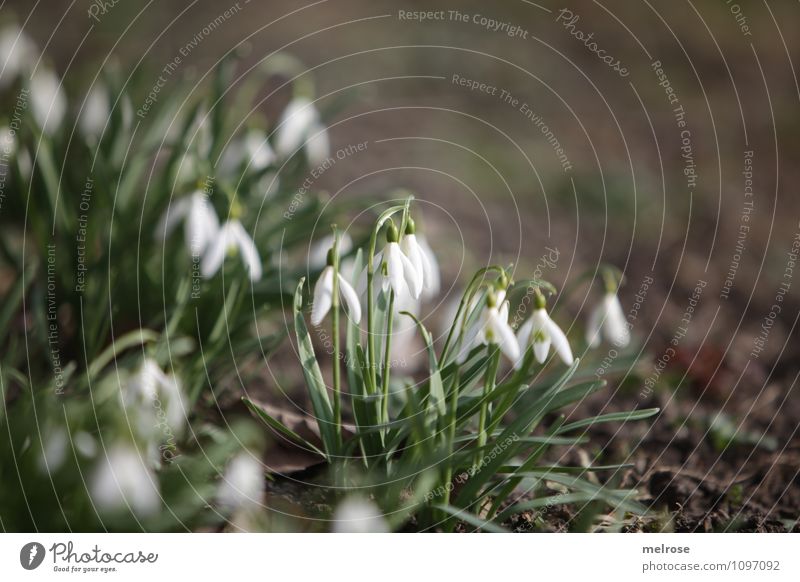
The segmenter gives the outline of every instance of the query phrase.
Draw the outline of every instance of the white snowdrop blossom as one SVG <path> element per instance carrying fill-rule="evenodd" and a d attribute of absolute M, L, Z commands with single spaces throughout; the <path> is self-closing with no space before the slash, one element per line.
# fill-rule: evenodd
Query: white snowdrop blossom
<path fill-rule="evenodd" d="M 30 80 L 30 88 L 32 112 L 35 121 L 45 134 L 52 135 L 60 126 L 66 112 L 67 104 L 60 80 L 55 73 L 47 69 L 39 69 Z"/>
<path fill-rule="evenodd" d="M 226 222 L 215 235 L 213 240 L 209 243 L 201 264 L 201 274 L 208 279 L 214 276 L 223 264 L 226 254 L 240 254 L 247 270 L 251 281 L 255 282 L 260 280 L 262 275 L 262 268 L 261 259 L 255 244 L 238 219 L 234 218 Z"/>
<path fill-rule="evenodd" d="M 284 159 L 288 158 L 304 145 L 308 160 L 310 165 L 315 166 L 321 163 L 329 156 L 330 148 L 327 129 L 321 122 L 319 112 L 308 98 L 298 97 L 290 102 L 282 114 L 278 124 L 275 146 L 277 153 Z"/>
<path fill-rule="evenodd" d="M 184 427 L 187 416 L 187 409 L 185 405 L 181 384 L 174 376 L 165 374 L 154 360 L 147 358 L 127 383 L 127 389 L 123 396 L 126 407 L 132 406 L 142 435 L 147 438 L 152 437 L 160 424 L 165 423 L 173 433 L 180 434 Z"/>
<path fill-rule="evenodd" d="M 401 249 L 411 262 L 416 271 L 421 288 L 417 296 L 423 293 L 423 290 L 430 290 L 435 287 L 438 294 L 439 278 L 438 272 L 434 272 L 434 265 L 431 260 L 432 253 L 429 247 L 425 250 L 418 240 L 416 234 L 416 229 L 414 221 L 409 217 L 407 222 L 405 235 L 400 243 Z"/>
<path fill-rule="evenodd" d="M 38 467 L 41 472 L 47 474 L 57 471 L 63 464 L 67 457 L 68 445 L 68 436 L 67 431 L 62 427 L 48 431 L 43 437 L 41 454 L 38 460 Z"/>
<path fill-rule="evenodd" d="M 508 322 L 508 309 L 507 302 L 498 304 L 498 300 L 505 301 L 505 293 L 500 297 L 491 290 L 486 296 L 486 304 L 477 323 L 475 335 L 472 342 L 473 346 L 481 344 L 496 344 L 504 355 L 511 361 L 516 362 L 520 356 L 520 349 L 516 338 L 511 327 Z"/>
<path fill-rule="evenodd" d="M 276 155 L 269 143 L 266 135 L 262 130 L 252 129 L 242 137 L 231 142 L 225 150 L 220 161 L 220 172 L 224 175 L 231 175 L 246 162 L 248 171 L 257 172 L 262 172 L 276 161 Z"/>
<path fill-rule="evenodd" d="M 332 529 L 334 533 L 388 533 L 389 529 L 387 522 L 376 505 L 371 501 L 358 497 L 350 497 L 341 502 L 334 513 Z"/>
<path fill-rule="evenodd" d="M 156 236 L 163 240 L 171 233 L 180 221 L 185 221 L 184 233 L 187 248 L 193 256 L 198 256 L 204 252 L 208 246 L 216 237 L 219 230 L 219 220 L 204 191 L 198 190 L 192 194 L 178 200 L 168 208 L 162 216 L 156 231 Z"/>
<path fill-rule="evenodd" d="M 3 28 L 0 32 L 0 89 L 5 89 L 23 73 L 31 71 L 34 67 L 38 58 L 38 49 L 29 36 L 22 31 L 17 25 L 10 25 Z"/>
<path fill-rule="evenodd" d="M 101 134 L 109 119 L 110 113 L 110 97 L 107 88 L 101 84 L 94 84 L 88 94 L 79 115 L 78 124 L 81 134 L 88 139 L 97 139 Z"/>
<path fill-rule="evenodd" d="M 334 240 L 333 235 L 327 235 L 311 245 L 308 255 L 308 265 L 310 269 L 317 269 L 325 267 L 329 250 L 333 244 Z M 353 241 L 350 235 L 345 232 L 340 235 L 338 250 L 340 255 L 346 255 L 353 249 Z"/>
<path fill-rule="evenodd" d="M 567 337 L 557 324 L 551 319 L 545 308 L 544 299 L 541 295 L 536 295 L 536 307 L 529 320 L 520 327 L 517 333 L 518 344 L 523 350 L 523 354 L 532 340 L 534 356 L 539 364 L 544 363 L 548 355 L 551 345 L 565 364 L 572 365 L 574 358 Z M 517 365 L 521 365 L 523 359 L 519 358 Z"/>
<path fill-rule="evenodd" d="M 476 322 L 467 328 L 463 336 L 459 352 L 456 359 L 459 364 L 463 364 L 466 360 L 471 350 L 483 343 L 481 334 L 484 323 L 483 313 Z M 509 305 L 506 299 L 506 290 L 502 288 L 495 291 L 495 299 L 499 315 L 502 320 L 507 322 L 509 314 Z M 477 307 L 481 297 L 477 296 L 472 299 L 466 311 L 468 317 Z M 455 317 L 457 310 L 457 306 L 453 306 L 452 313 L 452 317 Z M 454 321 L 452 325 L 459 325 L 461 321 Z"/>
<path fill-rule="evenodd" d="M 257 507 L 261 504 L 264 491 L 264 469 L 259 460 L 247 452 L 236 454 L 227 464 L 217 492 L 217 500 L 220 505 L 230 510 L 244 508 L 252 508 Z"/>
<path fill-rule="evenodd" d="M 361 319 L 361 307 L 357 293 L 352 286 L 341 274 L 334 271 L 332 249 L 329 253 L 328 264 L 322 272 L 315 286 L 311 318 L 312 325 L 318 326 L 332 307 L 334 288 L 334 276 L 338 275 L 338 290 L 348 307 L 349 315 L 357 325 Z"/>
<path fill-rule="evenodd" d="M 586 332 L 586 341 L 592 348 L 600 344 L 601 334 L 613 345 L 619 348 L 626 347 L 630 341 L 630 331 L 621 305 L 618 296 L 613 292 L 607 292 L 601 302 L 591 313 Z"/>
<path fill-rule="evenodd" d="M 398 241 L 399 235 L 396 227 L 390 223 L 387 233 L 387 243 L 382 252 L 375 256 L 378 258 L 379 271 L 382 277 L 382 286 L 384 290 L 392 289 L 397 297 L 401 297 L 408 292 L 413 299 L 418 299 L 421 293 L 423 284 L 419 273 L 414 265 L 402 250 Z"/>
<path fill-rule="evenodd" d="M 92 501 L 96 508 L 103 512 L 122 510 L 128 507 L 140 517 L 152 516 L 160 509 L 160 496 L 156 478 L 144 459 L 140 456 L 132 445 L 116 444 L 107 453 L 98 463 L 89 479 L 89 490 Z"/>

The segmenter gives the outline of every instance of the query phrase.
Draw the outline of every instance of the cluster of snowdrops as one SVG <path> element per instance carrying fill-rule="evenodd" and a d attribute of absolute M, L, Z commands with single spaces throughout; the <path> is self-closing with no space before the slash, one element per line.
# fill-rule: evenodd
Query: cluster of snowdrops
<path fill-rule="evenodd" d="M 434 339 L 420 319 L 424 301 L 440 294 L 440 276 L 436 255 L 414 221 L 411 198 L 397 201 L 377 217 L 364 248 L 354 248 L 354 236 L 339 231 L 310 244 L 316 225 L 338 211 L 320 195 L 311 196 L 289 225 L 269 215 L 269 207 L 290 200 L 307 171 L 329 158 L 329 136 L 302 69 L 289 68 L 294 95 L 275 124 L 225 117 L 243 109 L 229 90 L 234 77 L 227 62 L 220 67 L 208 98 L 193 102 L 181 93 L 145 120 L 135 123 L 130 87 L 114 75 L 95 80 L 82 97 L 70 102 L 60 78 L 46 66 L 33 41 L 15 25 L 0 29 L 0 88 L 7 117 L 0 132 L 5 206 L 0 218 L 9 227 L 0 237 L 3 273 L 14 282 L 3 291 L 2 327 L 10 329 L 0 364 L 5 439 L 0 448 L 0 476 L 8 494 L 0 507 L 6 528 L 190 530 L 225 523 L 240 529 L 292 528 L 271 514 L 264 494 L 269 465 L 263 454 L 269 439 L 285 439 L 313 454 L 331 468 L 316 485 L 332 485 L 329 517 L 336 531 L 379 531 L 414 526 L 449 531 L 462 522 L 484 529 L 500 528 L 513 512 L 554 502 L 549 494 L 558 483 L 561 503 L 602 502 L 617 512 L 644 512 L 632 492 L 585 478 L 592 468 L 544 467 L 540 461 L 551 447 L 586 443 L 584 429 L 596 423 L 635 420 L 655 414 L 654 410 L 611 413 L 573 422 L 552 421 L 552 413 L 604 387 L 601 381 L 580 372 L 568 339 L 547 308 L 555 289 L 544 280 L 515 281 L 510 267 L 491 266 L 479 271 L 466 287 L 441 338 Z M 247 389 L 236 356 L 266 354 L 282 341 L 283 333 L 261 334 L 258 321 L 280 321 L 287 296 L 293 304 L 293 328 L 317 431 L 316 440 L 303 437 L 249 397 L 243 398 L 258 423 L 243 417 L 216 421 L 217 394 Z M 606 294 L 587 322 L 586 341 L 591 347 L 604 336 L 618 348 L 629 343 L 629 328 L 615 291 L 621 278 L 608 268 L 604 277 Z M 427 371 L 416 377 L 392 364 L 399 346 L 414 333 L 423 341 Z M 331 328 L 333 353 L 319 356 L 305 323 L 309 304 L 312 325 Z M 455 495 L 451 483 L 466 470 L 471 476 Z M 330 383 L 320 371 L 326 359 L 333 361 Z M 152 166 L 146 198 L 137 189 Z M 195 300 L 195 268 L 205 283 Z M 76 263 L 89 284 L 76 287 Z M 301 270 L 286 267 L 298 256 L 306 257 Z M 138 241 L 140 258 L 128 253 L 131 240 Z M 303 271 L 315 277 L 314 289 L 304 283 Z M 551 347 L 565 366 L 560 370 L 550 357 Z M 243 82 L 237 95 L 254 95 Z M 76 232 L 87 243 L 76 251 Z"/>

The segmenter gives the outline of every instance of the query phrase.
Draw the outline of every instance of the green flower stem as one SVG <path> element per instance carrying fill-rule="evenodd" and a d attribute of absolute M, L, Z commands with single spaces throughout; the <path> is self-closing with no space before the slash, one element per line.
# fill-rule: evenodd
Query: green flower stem
<path fill-rule="evenodd" d="M 479 449 L 486 445 L 487 439 L 486 423 L 490 412 L 489 408 L 488 397 L 495 388 L 496 376 L 499 365 L 499 347 L 493 343 L 489 347 L 490 353 L 484 380 L 482 399 L 479 418 L 478 437 L 478 447 Z M 477 460 L 481 457 L 480 449 L 477 454 Z"/>
<path fill-rule="evenodd" d="M 460 370 L 455 371 L 451 400 L 451 405 L 450 409 L 446 436 L 447 440 L 446 444 L 448 452 L 448 460 L 453 458 L 457 419 L 458 403 L 460 384 Z M 443 484 L 445 485 L 444 500 L 444 505 L 450 505 L 451 488 L 447 485 L 452 481 L 453 475 L 453 466 L 451 462 L 447 462 Z M 443 525 L 444 531 L 448 531 L 455 521 L 449 518 Z"/>
<path fill-rule="evenodd" d="M 387 425 L 389 421 L 388 401 L 389 403 L 389 386 L 391 359 L 391 345 L 394 314 L 394 307 L 395 295 L 393 289 L 389 295 L 389 299 L 387 315 L 385 347 L 382 377 L 382 422 Z"/>
<path fill-rule="evenodd" d="M 336 435 L 337 446 L 341 447 L 342 441 L 341 416 L 341 374 L 340 341 L 339 268 L 339 260 L 338 253 L 339 237 L 338 232 L 334 225 L 334 241 L 332 250 L 333 258 L 333 268 L 334 274 L 333 279 L 332 302 L 332 329 L 334 354 L 333 373 L 333 413 Z"/>

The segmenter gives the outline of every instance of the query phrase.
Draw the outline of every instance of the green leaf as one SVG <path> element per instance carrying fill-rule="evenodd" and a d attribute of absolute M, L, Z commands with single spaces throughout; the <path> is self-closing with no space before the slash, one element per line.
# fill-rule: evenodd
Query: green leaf
<path fill-rule="evenodd" d="M 449 505 L 438 504 L 433 507 L 451 515 L 460 520 L 481 530 L 492 533 L 508 533 L 508 531 L 492 522 L 483 519 L 465 510 Z"/>
<path fill-rule="evenodd" d="M 329 456 L 338 452 L 337 447 L 336 428 L 333 421 L 333 412 L 326 385 L 319 367 L 301 309 L 302 309 L 303 286 L 306 279 L 301 278 L 295 292 L 293 309 L 298 352 L 316 420 L 326 452 Z"/>
<path fill-rule="evenodd" d="M 325 453 L 279 421 L 270 415 L 257 404 L 244 396 L 242 400 L 255 416 L 261 420 L 271 428 L 282 434 L 297 444 L 320 455 L 327 460 L 328 458 Z"/>
<path fill-rule="evenodd" d="M 573 422 L 560 427 L 556 434 L 559 434 L 580 428 L 592 426 L 596 424 L 611 422 L 625 422 L 635 420 L 642 420 L 656 415 L 661 410 L 658 408 L 645 409 L 626 412 L 611 413 L 597 416 Z"/>

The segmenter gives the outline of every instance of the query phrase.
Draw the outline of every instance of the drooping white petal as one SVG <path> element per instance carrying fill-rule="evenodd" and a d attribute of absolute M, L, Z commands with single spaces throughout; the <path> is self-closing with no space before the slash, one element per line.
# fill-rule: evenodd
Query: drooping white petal
<path fill-rule="evenodd" d="M 597 347 L 600 343 L 600 336 L 603 322 L 605 315 L 605 310 L 602 304 L 594 308 L 587 323 L 586 334 L 585 336 L 587 344 L 591 347 Z"/>
<path fill-rule="evenodd" d="M 305 145 L 305 149 L 308 162 L 311 167 L 316 167 L 321 165 L 330 157 L 330 140 L 327 128 L 321 124 L 316 124 L 309 130 L 309 134 Z"/>
<path fill-rule="evenodd" d="M 334 513 L 333 520 L 333 533 L 385 533 L 389 531 L 388 524 L 378 508 L 371 501 L 358 497 L 351 497 L 341 502 Z"/>
<path fill-rule="evenodd" d="M 265 134 L 258 130 L 252 130 L 244 137 L 244 146 L 245 150 L 249 156 L 249 166 L 252 171 L 258 172 L 265 169 L 275 162 L 276 156 L 269 143 Z"/>
<path fill-rule="evenodd" d="M 401 296 L 406 290 L 406 280 L 404 276 L 405 267 L 403 263 L 408 261 L 397 243 L 388 243 L 385 248 L 384 259 L 386 264 L 387 276 L 391 286 L 396 296 Z M 413 265 L 411 269 L 413 272 Z"/>
<path fill-rule="evenodd" d="M 361 307 L 358 296 L 353 288 L 347 280 L 340 274 L 338 282 L 339 286 L 340 294 L 344 299 L 348 307 L 349 316 L 356 325 L 361 321 Z"/>
<path fill-rule="evenodd" d="M 528 319 L 517 331 L 517 340 L 520 347 L 523 351 L 527 349 L 530 339 L 534 324 L 532 319 Z"/>
<path fill-rule="evenodd" d="M 282 158 L 287 158 L 295 153 L 305 141 L 309 135 L 309 131 L 319 122 L 319 113 L 310 101 L 305 98 L 296 98 L 289 103 L 280 118 L 277 130 L 275 149 Z"/>
<path fill-rule="evenodd" d="M 432 249 L 424 237 L 421 235 L 417 237 L 422 257 L 424 292 L 425 298 L 430 299 L 439 294 L 441 285 L 441 277 L 438 262 Z"/>
<path fill-rule="evenodd" d="M 423 261 L 421 251 L 415 235 L 413 234 L 405 234 L 400 243 L 401 249 L 415 268 L 419 279 L 423 286 L 425 285 L 424 278 L 424 272 Z"/>
<path fill-rule="evenodd" d="M 604 297 L 605 311 L 606 312 L 604 326 L 607 340 L 616 347 L 626 347 L 630 341 L 630 333 L 624 313 L 618 297 L 616 294 L 609 293 Z"/>
<path fill-rule="evenodd" d="M 209 243 L 204 253 L 201 265 L 201 273 L 204 278 L 209 279 L 215 275 L 222 265 L 230 242 L 228 231 L 230 230 L 227 222 L 217 233 L 216 237 Z"/>
<path fill-rule="evenodd" d="M 401 265 L 401 276 L 407 287 L 412 297 L 415 299 L 419 298 L 422 288 L 422 282 L 414 266 L 409 259 L 403 252 L 398 243 L 388 243 L 386 247 L 391 248 L 391 253 L 397 258 L 393 261 L 395 265 Z M 397 290 L 395 287 L 395 293 L 399 295 Z"/>
<path fill-rule="evenodd" d="M 573 363 L 573 355 L 567 337 L 558 325 L 547 316 L 546 331 L 552 341 L 555 350 L 565 364 L 570 365 Z"/>
<path fill-rule="evenodd" d="M 255 508 L 261 504 L 264 490 L 264 470 L 261 463 L 249 453 L 238 453 L 227 465 L 217 492 L 217 500 L 219 504 L 229 510 L 243 508 Z"/>
<path fill-rule="evenodd" d="M 160 497 L 156 477 L 133 447 L 126 445 L 114 445 L 98 463 L 90 477 L 89 490 L 92 501 L 101 512 L 118 511 L 128 507 L 141 517 L 149 516 L 157 512 L 160 506 Z"/>
<path fill-rule="evenodd" d="M 535 337 L 533 344 L 533 351 L 536 361 L 541 364 L 546 361 L 551 345 L 551 340 L 549 336 L 544 337 Z"/>
<path fill-rule="evenodd" d="M 49 474 L 57 471 L 63 464 L 67 457 L 68 445 L 68 433 L 64 428 L 59 427 L 48 431 L 43 435 L 42 450 L 39 459 L 39 469 L 42 473 Z"/>
<path fill-rule="evenodd" d="M 52 135 L 60 126 L 66 112 L 67 105 L 60 79 L 51 71 L 47 69 L 39 69 L 30 80 L 30 89 L 32 113 L 37 124 L 45 134 Z"/>
<path fill-rule="evenodd" d="M 192 197 L 184 197 L 177 200 L 166 209 L 160 218 L 159 222 L 156 229 L 155 234 L 157 240 L 165 240 L 171 233 L 180 221 L 184 219 L 190 211 L 192 206 Z"/>
<path fill-rule="evenodd" d="M 99 137 L 103 131 L 109 119 L 110 113 L 110 100 L 107 88 L 101 84 L 94 84 L 87 95 L 82 107 L 78 121 L 79 129 L 84 137 L 95 139 Z"/>
<path fill-rule="evenodd" d="M 0 89 L 6 88 L 22 73 L 33 69 L 38 57 L 38 50 L 30 38 L 16 25 L 10 25 L 4 27 L 0 33 Z"/>
<path fill-rule="evenodd" d="M 502 353 L 514 363 L 520 358 L 520 348 L 513 331 L 507 321 L 507 318 L 504 319 L 496 307 L 489 309 L 487 325 L 491 329 L 493 340 L 499 347 Z"/>
<path fill-rule="evenodd" d="M 255 282 L 261 279 L 263 271 L 260 256 L 256 247 L 252 239 L 238 220 L 234 220 L 229 222 L 233 237 L 237 245 L 248 272 L 251 281 Z"/>
<path fill-rule="evenodd" d="M 219 229 L 219 224 L 217 216 L 215 212 L 209 203 L 204 193 L 200 192 L 195 192 L 190 198 L 190 207 L 186 220 L 185 235 L 187 248 L 193 257 L 202 254 L 210 242 L 216 235 Z"/>
<path fill-rule="evenodd" d="M 332 266 L 327 266 L 322 272 L 315 286 L 313 302 L 312 306 L 311 323 L 316 326 L 320 325 L 326 315 L 331 308 L 332 304 L 334 271 Z"/>

